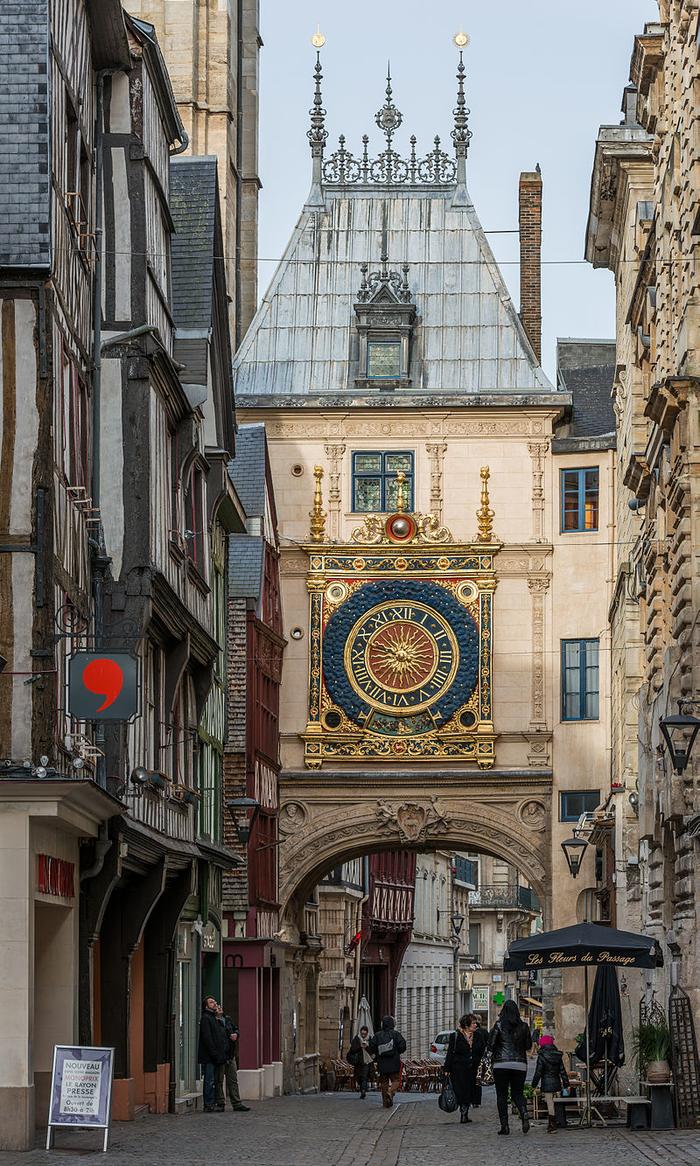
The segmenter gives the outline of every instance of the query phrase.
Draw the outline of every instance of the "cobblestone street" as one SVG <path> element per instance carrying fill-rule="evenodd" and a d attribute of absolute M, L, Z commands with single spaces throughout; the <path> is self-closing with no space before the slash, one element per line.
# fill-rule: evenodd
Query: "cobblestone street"
<path fill-rule="evenodd" d="M 171 1166 L 247 1164 L 258 1166 L 434 1166 L 471 1161 L 509 1166 L 558 1166 L 564 1161 L 590 1166 L 644 1166 L 648 1163 L 681 1166 L 700 1164 L 700 1134 L 677 1131 L 658 1133 L 632 1133 L 622 1129 L 567 1130 L 548 1137 L 541 1122 L 525 1138 L 514 1122 L 510 1138 L 497 1137 L 495 1105 L 490 1101 L 476 1112 L 473 1124 L 461 1127 L 456 1116 L 441 1114 L 435 1095 L 401 1095 L 392 1110 L 383 1110 L 375 1093 L 363 1104 L 355 1094 L 285 1097 L 254 1105 L 250 1114 L 226 1114 L 148 1117 L 131 1124 L 114 1125 L 107 1160 L 97 1149 L 97 1135 L 58 1131 L 56 1149 L 49 1153 L 39 1149 L 29 1153 L 0 1153 L 0 1166 L 35 1166 L 46 1163 L 76 1166 L 108 1161 L 109 1166 Z"/>

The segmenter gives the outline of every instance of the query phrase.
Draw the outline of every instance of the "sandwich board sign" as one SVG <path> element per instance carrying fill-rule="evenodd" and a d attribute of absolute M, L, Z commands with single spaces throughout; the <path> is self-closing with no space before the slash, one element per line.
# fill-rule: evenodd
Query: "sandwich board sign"
<path fill-rule="evenodd" d="M 107 1150 L 111 1111 L 111 1101 L 114 1049 L 101 1047 L 77 1047 L 56 1045 L 54 1049 L 47 1134 L 46 1149 L 52 1148 L 54 1128 L 61 1127 L 100 1129 L 104 1131 L 103 1151 Z"/>

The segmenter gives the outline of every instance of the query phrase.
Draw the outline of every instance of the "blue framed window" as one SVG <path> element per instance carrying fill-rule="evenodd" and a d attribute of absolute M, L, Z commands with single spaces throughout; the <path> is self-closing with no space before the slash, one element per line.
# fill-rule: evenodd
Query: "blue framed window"
<path fill-rule="evenodd" d="M 599 469 L 595 467 L 582 469 L 568 469 L 560 471 L 561 489 L 561 533 L 598 531 L 599 518 Z"/>
<path fill-rule="evenodd" d="M 577 821 L 583 813 L 591 813 L 595 811 L 600 803 L 600 790 L 576 791 L 561 791 L 560 796 L 560 821 L 565 822 Z"/>
<path fill-rule="evenodd" d="M 563 721 L 597 720 L 599 716 L 599 639 L 578 639 L 576 640 L 563 640 L 561 644 L 561 678 L 562 706 L 561 715 Z"/>
<path fill-rule="evenodd" d="M 397 492 L 396 474 L 403 471 L 406 478 L 404 489 L 407 510 L 412 512 L 414 503 L 414 453 L 405 451 L 392 452 L 370 451 L 357 451 L 352 454 L 352 508 L 353 512 L 368 513 L 391 512 L 395 509 Z"/>

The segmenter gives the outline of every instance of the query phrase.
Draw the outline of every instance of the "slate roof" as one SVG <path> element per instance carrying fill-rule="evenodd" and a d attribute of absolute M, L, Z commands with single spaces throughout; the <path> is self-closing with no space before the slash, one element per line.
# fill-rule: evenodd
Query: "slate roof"
<path fill-rule="evenodd" d="M 259 599 L 262 593 L 265 540 L 261 535 L 232 535 L 229 540 L 228 568 L 228 593 L 230 598 Z"/>
<path fill-rule="evenodd" d="M 591 438 L 615 433 L 615 417 L 612 405 L 611 393 L 616 371 L 616 346 L 614 340 L 600 340 L 561 338 L 557 342 L 557 377 L 558 387 L 572 394 L 573 400 L 570 420 L 566 433 L 566 438 Z"/>
<path fill-rule="evenodd" d="M 354 305 L 360 283 L 362 262 L 377 270 L 385 243 L 391 270 L 409 264 L 408 282 L 417 307 L 413 369 L 418 373 L 410 390 L 398 389 L 393 399 L 398 404 L 412 393 L 448 394 L 551 393 L 554 389 L 539 367 L 471 202 L 463 207 L 453 206 L 455 186 L 444 188 L 324 188 L 324 207 L 305 207 L 283 258 L 234 361 L 237 402 L 264 405 L 282 397 L 298 401 L 318 394 L 346 398 L 355 385 L 349 349 L 355 330 Z M 376 393 L 378 403 L 386 405 L 385 394 Z"/>
<path fill-rule="evenodd" d="M 172 282 L 172 313 L 177 329 L 206 331 L 211 327 L 215 232 L 216 228 L 217 160 L 212 156 L 191 157 L 182 156 L 171 159 L 169 205 L 175 228 L 171 246 Z"/>
<path fill-rule="evenodd" d="M 265 513 L 266 493 L 266 447 L 265 428 L 262 423 L 241 425 L 238 430 L 236 440 L 236 456 L 229 464 L 229 473 L 239 499 L 248 518 L 263 518 Z"/>

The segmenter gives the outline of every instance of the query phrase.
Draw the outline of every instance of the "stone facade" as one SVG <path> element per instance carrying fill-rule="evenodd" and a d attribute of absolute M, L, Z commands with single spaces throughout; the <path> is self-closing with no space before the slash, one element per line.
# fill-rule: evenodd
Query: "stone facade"
<path fill-rule="evenodd" d="M 398 978 L 396 993 L 396 1025 L 406 1038 L 408 1057 L 427 1057 L 431 1043 L 438 1032 L 454 1027 L 454 954 L 451 938 L 451 907 L 452 859 L 450 853 L 438 852 L 420 855 L 417 862 L 413 937 L 405 953 Z"/>
<path fill-rule="evenodd" d="M 601 128 L 596 149 L 586 252 L 591 263 L 614 272 L 617 298 L 617 377 L 615 387 L 618 495 L 615 519 L 615 583 L 611 617 L 613 657 L 613 784 L 607 806 L 614 844 L 613 916 L 619 926 L 643 930 L 659 940 L 666 956 L 664 969 L 625 977 L 634 1003 L 655 993 L 665 1006 L 674 981 L 689 993 L 697 1024 L 700 974 L 698 951 L 697 756 L 681 776 L 674 771 L 660 733 L 659 718 L 677 712 L 676 701 L 696 702 L 700 690 L 697 616 L 699 600 L 697 459 L 700 441 L 697 424 L 700 306 L 696 253 L 700 199 L 697 91 L 699 79 L 696 2 L 660 2 L 660 23 L 649 23 L 635 40 L 621 126 Z M 593 838 L 601 844 L 601 827 Z"/>
<path fill-rule="evenodd" d="M 133 0 L 128 11 L 155 24 L 182 120 L 188 135 L 190 153 L 217 156 L 230 310 L 231 332 L 235 347 L 241 339 L 255 311 L 257 299 L 257 234 L 259 178 L 258 173 L 258 62 L 260 45 L 258 0 L 213 4 L 203 0 Z"/>

